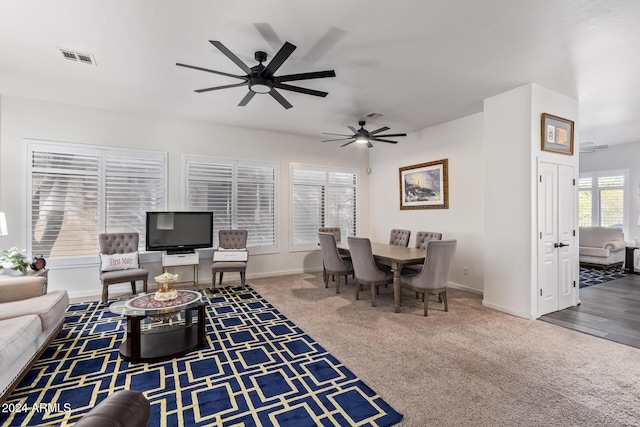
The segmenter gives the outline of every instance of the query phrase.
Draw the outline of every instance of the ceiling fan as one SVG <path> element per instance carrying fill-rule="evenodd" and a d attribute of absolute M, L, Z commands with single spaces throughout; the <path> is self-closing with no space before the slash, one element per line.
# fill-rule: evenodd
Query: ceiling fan
<path fill-rule="evenodd" d="M 601 145 L 596 145 L 595 146 L 593 142 L 585 142 L 579 144 L 579 153 L 592 153 L 596 151 L 594 150 L 608 148 L 608 145 L 605 144 Z"/>
<path fill-rule="evenodd" d="M 275 89 L 281 89 L 314 96 L 325 97 L 329 93 L 321 91 L 285 84 L 284 82 L 333 77 L 337 76 L 334 70 L 293 74 L 278 76 L 273 75 L 289 57 L 297 47 L 287 41 L 266 66 L 262 64 L 267 60 L 267 53 L 260 51 L 255 52 L 255 60 L 260 63 L 252 67 L 248 66 L 225 46 L 219 41 L 209 41 L 212 44 L 239 67 L 247 75 L 236 75 L 181 63 L 175 63 L 179 66 L 212 73 L 244 80 L 240 83 L 194 90 L 199 93 L 235 87 L 248 86 L 249 91 L 237 106 L 246 106 L 255 94 L 269 94 L 287 110 L 293 106 Z"/>
<path fill-rule="evenodd" d="M 339 147 L 343 147 L 355 142 L 365 144 L 371 149 L 373 146 L 372 142 L 383 142 L 395 144 L 398 142 L 382 138 L 406 136 L 406 133 L 390 134 L 381 135 L 380 133 L 389 130 L 390 128 L 385 126 L 370 132 L 364 129 L 365 121 L 359 121 L 360 129 L 357 129 L 351 126 L 347 126 L 353 133 L 353 135 L 349 135 L 329 133 L 322 133 L 328 135 L 342 136 L 347 138 L 329 139 L 321 142 L 341 141 L 350 140 Z"/>

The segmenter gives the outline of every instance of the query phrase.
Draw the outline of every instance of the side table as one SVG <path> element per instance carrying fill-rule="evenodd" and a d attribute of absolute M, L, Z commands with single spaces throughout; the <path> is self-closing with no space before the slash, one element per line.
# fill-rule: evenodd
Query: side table
<path fill-rule="evenodd" d="M 625 250 L 625 270 L 630 273 L 634 273 L 636 272 L 634 266 L 634 251 L 640 248 L 631 246 L 627 246 Z"/>
<path fill-rule="evenodd" d="M 167 267 L 189 266 L 193 266 L 193 280 L 194 288 L 198 291 L 198 278 L 199 256 L 197 252 L 182 254 L 168 254 L 163 251 L 162 260 L 163 273 L 168 272 Z M 191 281 L 179 281 L 174 284 L 191 283 Z"/>

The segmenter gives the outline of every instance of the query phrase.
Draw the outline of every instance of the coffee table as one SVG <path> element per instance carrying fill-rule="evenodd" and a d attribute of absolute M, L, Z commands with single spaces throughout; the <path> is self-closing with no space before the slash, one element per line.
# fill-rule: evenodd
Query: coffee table
<path fill-rule="evenodd" d="M 126 316 L 127 320 L 126 339 L 121 345 L 119 351 L 121 357 L 131 362 L 153 362 L 167 360 L 187 353 L 205 344 L 205 334 L 204 303 L 199 292 L 188 290 L 178 290 L 178 299 L 167 301 L 155 301 L 153 293 L 139 295 L 124 301 L 118 301 L 111 304 L 109 308 L 112 313 Z M 141 323 L 145 322 L 148 317 L 153 324 L 141 330 Z M 197 323 L 193 325 L 193 311 L 197 311 Z M 183 320 L 173 321 L 172 318 L 181 315 Z"/>

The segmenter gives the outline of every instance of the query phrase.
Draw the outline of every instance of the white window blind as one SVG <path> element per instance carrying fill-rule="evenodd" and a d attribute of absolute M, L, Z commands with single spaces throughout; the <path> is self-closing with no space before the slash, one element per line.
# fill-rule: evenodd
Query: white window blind
<path fill-rule="evenodd" d="M 625 208 L 625 185 L 627 172 L 623 171 L 608 171 L 601 172 L 582 174 L 579 181 L 579 220 L 580 226 L 592 226 L 615 227 L 624 228 Z"/>
<path fill-rule="evenodd" d="M 277 250 L 276 229 L 276 197 L 277 163 L 215 158 L 199 156 L 185 156 L 187 189 L 186 194 L 186 205 L 188 209 L 197 210 L 212 211 L 214 219 L 214 245 L 218 245 L 218 230 L 231 228 L 248 230 L 247 246 L 255 253 L 267 253 Z"/>
<path fill-rule="evenodd" d="M 165 204 L 165 163 L 163 154 L 149 154 L 144 156 L 140 153 L 114 152 L 105 152 L 105 191 L 106 201 L 104 213 L 106 219 L 105 232 L 137 232 L 139 236 L 139 248 L 145 248 L 145 238 L 146 212 L 164 210 Z"/>
<path fill-rule="evenodd" d="M 310 250 L 317 249 L 318 237 L 318 228 L 327 226 L 341 227 L 341 234 L 344 238 L 355 235 L 357 230 L 357 197 L 358 175 L 357 170 L 348 170 L 308 165 L 292 164 L 291 169 L 292 190 L 291 219 L 292 238 L 291 243 L 292 250 Z"/>
<path fill-rule="evenodd" d="M 87 263 L 94 262 L 98 251 L 98 234 L 102 232 L 138 232 L 140 236 L 140 250 L 144 250 L 146 211 L 165 209 L 166 154 L 136 150 L 117 150 L 74 144 L 30 142 L 28 148 L 30 161 L 28 175 L 31 192 L 31 202 L 28 208 L 31 219 L 29 251 L 33 254 L 41 254 L 50 260 L 75 259 L 77 264 L 82 264 L 85 257 Z"/>
<path fill-rule="evenodd" d="M 82 151 L 76 153 L 42 149 L 32 151 L 31 157 L 31 254 L 42 254 L 46 259 L 97 255 L 97 238 L 99 231 L 100 159 L 99 153 Z"/>

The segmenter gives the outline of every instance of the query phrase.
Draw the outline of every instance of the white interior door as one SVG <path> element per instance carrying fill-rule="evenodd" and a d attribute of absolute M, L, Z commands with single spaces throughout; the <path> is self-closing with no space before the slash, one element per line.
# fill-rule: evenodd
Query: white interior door
<path fill-rule="evenodd" d="M 539 176 L 538 191 L 538 288 L 538 314 L 542 315 L 559 310 L 573 305 L 576 288 L 574 257 L 575 248 L 575 218 L 576 200 L 575 196 L 574 171 L 572 166 L 543 162 L 539 162 L 538 167 Z"/>
<path fill-rule="evenodd" d="M 558 165 L 558 241 L 562 246 L 558 248 L 559 268 L 558 299 L 558 306 L 557 310 L 561 310 L 574 304 L 577 282 L 576 278 L 577 274 L 576 267 L 574 260 L 578 249 L 577 241 L 575 237 L 576 223 L 576 187 L 574 183 L 574 170 L 573 166 L 563 165 Z"/>

